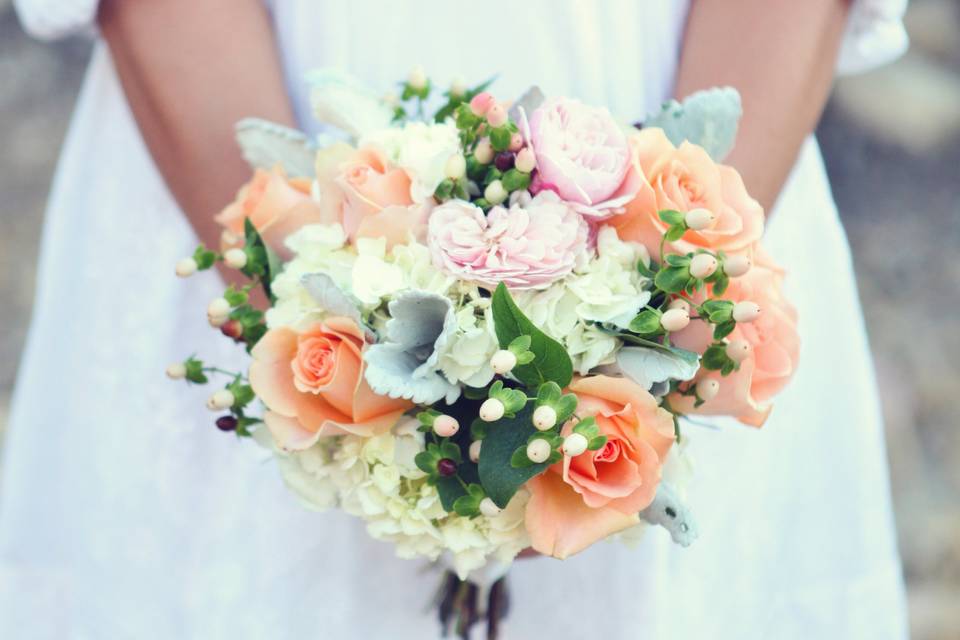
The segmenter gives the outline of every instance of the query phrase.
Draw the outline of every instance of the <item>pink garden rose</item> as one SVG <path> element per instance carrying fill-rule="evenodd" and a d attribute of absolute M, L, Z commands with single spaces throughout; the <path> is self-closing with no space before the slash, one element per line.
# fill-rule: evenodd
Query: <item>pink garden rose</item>
<path fill-rule="evenodd" d="M 707 415 L 732 415 L 745 424 L 758 427 L 763 425 L 772 408 L 771 399 L 784 388 L 791 378 L 798 364 L 800 341 L 797 331 L 797 311 L 782 295 L 782 270 L 768 258 L 766 253 L 758 246 L 754 253 L 756 264 L 743 276 L 732 280 L 723 297 L 735 302 L 750 300 L 760 305 L 761 315 L 751 323 L 739 323 L 727 340 L 744 339 L 751 347 L 751 353 L 740 365 L 739 370 L 722 377 L 718 372 L 702 370 L 696 380 L 706 377 L 715 378 L 720 386 L 717 396 L 694 409 L 692 397 L 671 396 L 671 405 L 683 413 L 697 413 Z M 671 335 L 671 340 L 676 346 L 701 352 L 712 342 L 711 329 L 702 322 L 694 322 L 682 331 Z"/>
<path fill-rule="evenodd" d="M 544 554 L 564 558 L 579 552 L 595 542 L 638 523 L 638 513 L 653 502 L 660 479 L 662 465 L 674 441 L 674 428 L 671 414 L 658 406 L 655 398 L 639 385 L 625 378 L 616 378 L 598 375 L 575 380 L 568 389 L 578 397 L 577 413 L 581 416 L 594 416 L 601 433 L 608 438 L 607 444 L 597 451 L 587 451 L 576 457 L 567 456 L 528 483 L 531 496 L 526 509 L 526 524 L 534 550 Z M 564 426 L 564 435 L 572 431 L 572 424 Z"/>
<path fill-rule="evenodd" d="M 622 214 L 608 220 L 608 224 L 616 227 L 620 238 L 645 244 L 654 260 L 659 260 L 659 242 L 667 227 L 659 218 L 659 211 L 671 209 L 685 213 L 696 208 L 708 208 L 716 217 L 708 228 L 698 231 L 687 231 L 680 240 L 666 245 L 675 252 L 686 253 L 701 248 L 713 251 L 723 250 L 727 253 L 749 253 L 751 247 L 763 235 L 764 213 L 762 207 L 749 195 L 739 174 L 732 167 L 715 163 L 703 148 L 685 141 L 676 148 L 659 128 L 650 128 L 632 134 L 628 137 L 637 157 L 642 177 L 641 186 Z"/>
<path fill-rule="evenodd" d="M 451 200 L 434 209 L 428 222 L 428 242 L 435 266 L 457 278 L 494 288 L 500 281 L 515 289 L 542 288 L 570 273 L 586 249 L 588 227 L 582 217 L 554 193 L 549 191 L 538 194 L 525 207 L 517 203 L 507 209 L 502 206 L 493 207 L 486 216 L 480 208 L 461 200 Z"/>
<path fill-rule="evenodd" d="M 641 185 L 640 177 L 635 168 L 634 155 L 628 143 L 625 133 L 605 108 L 590 106 L 569 98 L 556 98 L 547 101 L 535 110 L 530 117 L 527 135 L 536 157 L 537 171 L 533 191 L 553 190 L 585 216 L 603 218 L 618 212 L 635 196 Z"/>

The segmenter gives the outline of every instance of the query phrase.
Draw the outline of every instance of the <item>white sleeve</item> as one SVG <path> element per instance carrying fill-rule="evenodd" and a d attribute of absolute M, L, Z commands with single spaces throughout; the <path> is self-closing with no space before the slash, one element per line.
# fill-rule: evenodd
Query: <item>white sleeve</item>
<path fill-rule="evenodd" d="M 860 73 L 894 60 L 906 51 L 909 40 L 902 21 L 909 0 L 854 0 L 851 7 L 839 57 L 837 72 L 842 75 Z"/>
<path fill-rule="evenodd" d="M 98 0 L 14 0 L 14 5 L 24 30 L 34 37 L 45 40 L 52 40 L 82 32 L 93 33 L 97 15 Z"/>

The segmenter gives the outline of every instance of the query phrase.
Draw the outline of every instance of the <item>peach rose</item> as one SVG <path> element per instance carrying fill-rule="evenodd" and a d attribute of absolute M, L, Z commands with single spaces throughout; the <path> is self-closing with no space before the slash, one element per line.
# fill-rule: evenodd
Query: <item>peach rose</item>
<path fill-rule="evenodd" d="M 257 169 L 249 183 L 241 187 L 235 200 L 216 216 L 215 220 L 229 231 L 240 238 L 244 236 L 244 220 L 248 218 L 269 246 L 285 259 L 291 255 L 284 245 L 285 238 L 305 225 L 335 221 L 324 217 L 319 205 L 310 197 L 311 181 L 305 178 L 288 179 L 282 169 L 278 167 L 269 171 Z"/>
<path fill-rule="evenodd" d="M 608 220 L 608 224 L 616 227 L 620 239 L 643 243 L 659 261 L 659 243 L 667 226 L 659 218 L 658 211 L 670 209 L 686 212 L 696 208 L 706 208 L 716 215 L 711 226 L 700 231 L 687 231 L 681 239 L 669 245 L 677 252 L 685 253 L 701 248 L 729 253 L 745 252 L 762 236 L 764 224 L 763 208 L 747 192 L 739 174 L 731 167 L 715 163 L 701 147 L 685 142 L 676 148 L 659 128 L 650 128 L 631 134 L 630 138 L 644 179 L 637 196 L 627 205 L 625 212 Z"/>
<path fill-rule="evenodd" d="M 754 253 L 756 262 L 747 274 L 732 280 L 723 298 L 735 301 L 751 300 L 761 307 L 761 315 L 751 323 L 739 323 L 728 340 L 745 339 L 751 346 L 751 353 L 740 365 L 739 370 L 722 377 L 718 372 L 703 370 L 696 380 L 711 376 L 719 382 L 720 388 L 718 395 L 697 408 L 693 407 L 694 400 L 690 397 L 677 396 L 671 397 L 672 405 L 682 412 L 709 415 L 731 415 L 747 425 L 759 427 L 764 423 L 772 408 L 771 400 L 790 380 L 798 364 L 800 342 L 797 330 L 797 311 L 782 295 L 783 271 L 771 260 L 759 245 Z M 711 331 L 704 322 L 693 322 L 688 328 L 671 336 L 673 343 L 680 347 L 701 352 L 712 342 Z"/>
<path fill-rule="evenodd" d="M 659 481 L 662 463 L 674 441 L 674 428 L 671 414 L 658 406 L 653 396 L 631 380 L 598 375 L 575 380 L 568 389 L 579 398 L 577 413 L 581 416 L 594 416 L 601 433 L 609 438 L 607 444 L 598 451 L 589 451 L 573 458 L 567 457 L 527 484 L 532 495 L 526 509 L 526 525 L 535 551 L 562 559 L 579 552 L 599 540 L 639 522 L 638 513 L 653 501 Z M 569 423 L 563 430 L 568 434 L 573 428 Z"/>
<path fill-rule="evenodd" d="M 358 237 L 387 237 L 388 247 L 407 242 L 411 233 L 416 237 L 424 237 L 429 207 L 422 205 L 415 205 L 410 194 L 411 179 L 403 169 L 390 166 L 383 154 L 372 148 L 364 148 L 357 151 L 338 167 L 338 172 L 333 181 L 342 194 L 341 222 L 348 237 L 352 240 Z"/>
<path fill-rule="evenodd" d="M 363 333 L 351 319 L 332 317 L 300 334 L 286 327 L 273 328 L 264 335 L 251 352 L 253 359 L 249 373 L 251 387 L 268 408 L 263 420 L 279 446 L 287 450 L 300 450 L 310 447 L 322 436 L 350 434 L 369 436 L 384 432 L 392 427 L 403 413 L 412 406 L 409 402 L 377 395 L 370 388 L 363 377 L 364 363 L 362 356 L 364 341 Z"/>

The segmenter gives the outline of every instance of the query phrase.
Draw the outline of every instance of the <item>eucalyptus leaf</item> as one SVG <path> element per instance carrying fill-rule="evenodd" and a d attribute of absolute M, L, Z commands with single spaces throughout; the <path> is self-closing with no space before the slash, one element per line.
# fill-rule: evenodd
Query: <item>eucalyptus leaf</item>
<path fill-rule="evenodd" d="M 314 175 L 314 161 L 317 147 L 306 134 L 282 125 L 258 118 L 246 118 L 235 124 L 235 136 L 245 160 L 255 169 L 269 170 L 280 165 L 289 177 L 309 177 Z"/>
<path fill-rule="evenodd" d="M 688 507 L 681 502 L 677 494 L 670 485 L 662 481 L 659 485 L 653 502 L 639 514 L 642 519 L 652 524 L 664 527 L 669 533 L 674 542 L 684 547 L 688 546 L 698 537 L 699 531 L 692 514 Z"/>
<path fill-rule="evenodd" d="M 533 464 L 524 468 L 514 468 L 511 463 L 515 451 L 523 445 L 524 449 L 528 439 L 536 430 L 532 423 L 533 403 L 530 403 L 513 418 L 503 418 L 487 425 L 487 432 L 483 440 L 478 467 L 480 482 L 487 494 L 499 507 L 505 508 L 517 490 L 529 480 L 547 469 L 548 463 Z"/>
<path fill-rule="evenodd" d="M 342 316 L 354 320 L 358 325 L 362 325 L 362 320 L 359 308 L 359 302 L 350 295 L 344 292 L 334 281 L 330 275 L 320 272 L 304 274 L 301 278 L 301 283 L 309 294 L 323 311 L 331 315 Z"/>
<path fill-rule="evenodd" d="M 699 369 L 699 360 L 696 354 L 692 352 L 676 348 L 655 349 L 631 346 L 621 348 L 616 357 L 617 363 L 624 374 L 638 384 L 648 390 L 656 383 L 672 380 L 683 381 L 692 379 Z"/>
<path fill-rule="evenodd" d="M 723 160 L 733 147 L 742 110 L 740 94 L 733 87 L 720 87 L 697 92 L 690 95 L 681 102 L 671 100 L 664 103 L 659 112 L 648 117 L 644 122 L 644 128 L 653 127 L 661 128 L 672 143 L 677 146 L 685 140 L 704 148 L 711 157 L 718 162 Z"/>
<path fill-rule="evenodd" d="M 536 109 L 545 101 L 545 97 L 542 91 L 538 86 L 534 85 L 529 88 L 524 94 L 513 103 L 508 112 L 510 119 L 514 122 L 520 122 L 524 118 L 521 114 L 521 110 L 526 114 L 531 114 Z"/>

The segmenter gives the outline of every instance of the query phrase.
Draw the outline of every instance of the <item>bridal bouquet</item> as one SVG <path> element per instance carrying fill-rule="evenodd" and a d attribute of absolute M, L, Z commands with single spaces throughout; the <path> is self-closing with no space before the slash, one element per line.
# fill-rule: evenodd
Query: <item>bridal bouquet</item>
<path fill-rule="evenodd" d="M 741 106 L 733 89 L 714 89 L 671 103 L 636 126 L 616 121 L 606 109 L 532 89 L 511 103 L 499 101 L 482 86 L 455 85 L 438 97 L 420 70 L 411 74 L 398 98 L 382 98 L 342 74 L 323 70 L 311 76 L 315 114 L 339 133 L 319 141 L 271 123 L 249 119 L 238 124 L 238 139 L 256 174 L 216 219 L 225 227 L 218 251 L 202 247 L 176 266 L 181 277 L 222 262 L 251 280 L 209 303 L 208 321 L 251 354 L 248 373 L 228 373 L 195 357 L 169 367 L 169 376 L 205 384 L 211 374 L 227 374 L 226 382 L 209 399 L 219 429 L 254 438 L 272 449 L 286 484 L 309 508 L 339 508 L 363 520 L 371 537 L 392 542 L 401 557 L 441 560 L 456 573 L 439 604 L 445 623 L 455 619 L 462 634 L 479 612 L 463 595 L 479 570 L 506 566 L 524 549 L 563 559 L 615 534 L 632 534 L 645 524 L 663 525 L 676 542 L 687 546 L 698 533 L 684 501 L 681 417 L 697 414 L 733 417 L 760 427 L 797 364 L 796 313 L 780 292 L 783 273 L 759 245 L 765 216 L 735 170 L 718 162 L 732 146 Z M 248 299 L 255 286 L 265 291 L 270 308 L 258 309 Z"/>

